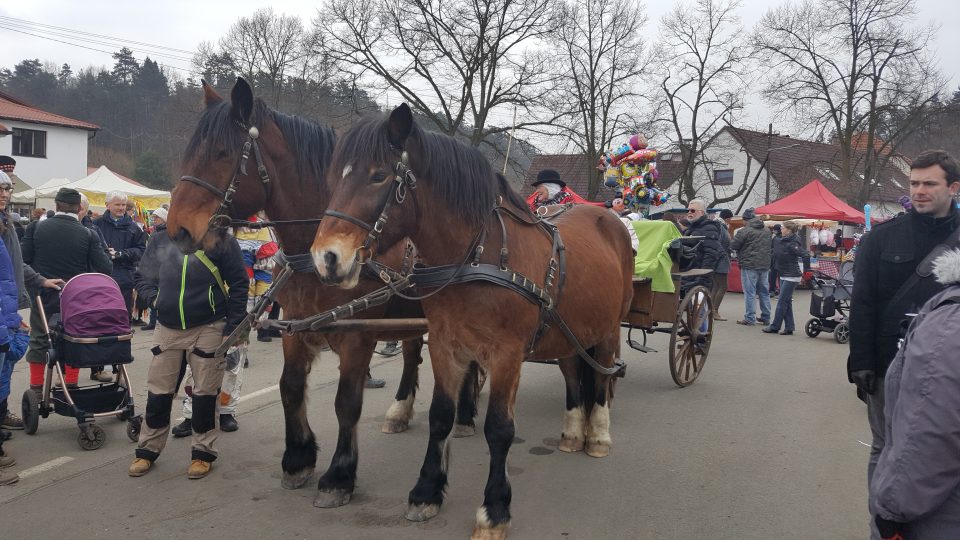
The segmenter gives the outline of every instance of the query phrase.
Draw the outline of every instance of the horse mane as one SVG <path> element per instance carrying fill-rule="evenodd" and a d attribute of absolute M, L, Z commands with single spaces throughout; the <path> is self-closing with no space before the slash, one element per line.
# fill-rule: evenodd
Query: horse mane
<path fill-rule="evenodd" d="M 501 175 L 495 173 L 485 156 L 476 148 L 467 145 L 450 136 L 423 130 L 415 122 L 409 138 L 416 141 L 421 153 L 417 169 L 412 172 L 421 178 L 429 178 L 431 187 L 445 206 L 455 208 L 464 221 L 476 225 L 480 224 L 495 205 L 499 195 L 504 195 L 504 199 L 519 208 L 529 212 L 525 202 Z M 349 164 L 346 160 L 359 155 L 378 163 L 391 163 L 399 160 L 399 156 L 389 141 L 385 116 L 369 116 L 361 119 L 348 130 L 339 140 L 332 164 L 333 170 L 340 170 Z"/>
<path fill-rule="evenodd" d="M 284 114 L 270 109 L 263 100 L 256 98 L 250 120 L 251 125 L 262 126 L 265 121 L 272 120 L 279 128 L 294 160 L 300 178 L 314 178 L 320 188 L 325 188 L 325 179 L 326 167 L 332 154 L 336 139 L 335 133 L 332 129 L 298 116 Z M 186 160 L 197 158 L 207 161 L 215 159 L 219 147 L 230 151 L 239 151 L 248 135 L 238 128 L 237 120 L 233 113 L 231 103 L 225 100 L 206 108 L 187 146 L 185 156 Z M 210 144 L 213 140 L 218 144 Z"/>

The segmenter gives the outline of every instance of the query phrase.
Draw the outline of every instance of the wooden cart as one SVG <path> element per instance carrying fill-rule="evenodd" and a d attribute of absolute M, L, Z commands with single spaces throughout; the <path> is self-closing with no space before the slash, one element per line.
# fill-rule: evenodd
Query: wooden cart
<path fill-rule="evenodd" d="M 711 274 L 710 270 L 695 269 L 684 272 L 673 272 L 674 293 L 652 292 L 650 279 L 635 277 L 633 282 L 634 294 L 629 312 L 622 322 L 622 326 L 628 329 L 627 343 L 636 350 L 647 353 L 657 351 L 647 346 L 647 334 L 657 333 L 670 333 L 669 365 L 671 376 L 678 386 L 684 387 L 693 383 L 702 371 L 711 345 L 714 327 L 712 300 L 709 289 L 703 286 L 694 286 L 681 298 L 681 279 Z M 642 343 L 633 339 L 633 330 L 640 330 Z"/>

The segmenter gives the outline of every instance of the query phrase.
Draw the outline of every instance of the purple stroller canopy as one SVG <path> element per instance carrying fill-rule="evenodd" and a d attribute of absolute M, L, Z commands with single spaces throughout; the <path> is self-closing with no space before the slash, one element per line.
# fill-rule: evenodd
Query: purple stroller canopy
<path fill-rule="evenodd" d="M 61 316 L 65 332 L 72 337 L 97 337 L 123 335 L 131 333 L 129 314 L 117 283 L 109 276 L 97 273 L 85 273 L 76 276 L 68 281 L 61 291 L 60 299 L 61 307 Z"/>

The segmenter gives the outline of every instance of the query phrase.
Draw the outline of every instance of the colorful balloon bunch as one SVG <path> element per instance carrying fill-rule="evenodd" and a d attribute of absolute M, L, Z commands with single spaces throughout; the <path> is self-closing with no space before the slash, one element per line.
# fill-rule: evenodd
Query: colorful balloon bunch
<path fill-rule="evenodd" d="M 643 135 L 637 134 L 630 137 L 628 142 L 600 156 L 597 167 L 604 172 L 604 184 L 609 187 L 621 189 L 623 203 L 626 207 L 638 210 L 641 205 L 649 205 L 660 206 L 669 200 L 670 195 L 658 188 L 656 181 L 659 175 L 656 165 L 657 150 L 647 148 L 647 140 Z"/>

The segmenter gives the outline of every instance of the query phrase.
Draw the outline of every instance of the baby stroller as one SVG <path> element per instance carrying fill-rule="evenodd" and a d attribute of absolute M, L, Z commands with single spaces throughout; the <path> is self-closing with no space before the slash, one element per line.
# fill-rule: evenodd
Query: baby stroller
<path fill-rule="evenodd" d="M 46 418 L 51 412 L 76 419 L 80 430 L 77 443 L 85 450 L 95 450 L 102 446 L 106 437 L 105 431 L 93 419 L 112 416 L 128 422 L 127 435 L 133 442 L 138 440 L 142 418 L 136 415 L 125 364 L 132 362 L 131 345 L 132 333 L 127 309 L 117 283 L 109 276 L 97 273 L 86 273 L 75 276 L 66 283 L 59 295 L 59 306 L 55 295 L 45 306 L 41 298 L 37 297 L 37 305 L 42 317 L 44 331 L 49 344 L 42 393 L 38 396 L 34 390 L 27 390 L 21 399 L 25 433 L 36 434 L 40 417 Z M 63 365 L 79 368 L 111 365 L 119 375 L 115 382 L 71 388 L 65 383 Z"/>
<path fill-rule="evenodd" d="M 840 344 L 846 344 L 849 339 L 848 313 L 852 296 L 853 280 L 853 261 L 846 261 L 840 264 L 839 275 L 835 278 L 819 272 L 813 282 L 815 287 L 811 299 L 810 313 L 813 317 L 805 324 L 805 332 L 811 338 L 816 337 L 822 332 L 833 333 L 835 341 Z"/>

